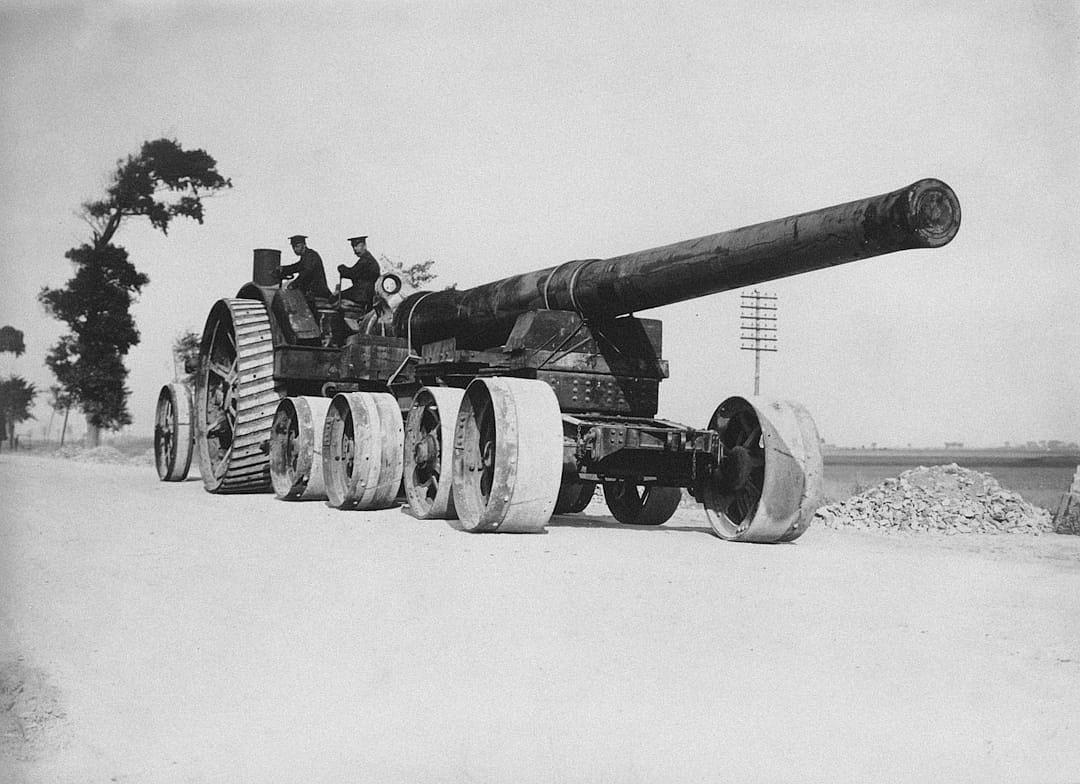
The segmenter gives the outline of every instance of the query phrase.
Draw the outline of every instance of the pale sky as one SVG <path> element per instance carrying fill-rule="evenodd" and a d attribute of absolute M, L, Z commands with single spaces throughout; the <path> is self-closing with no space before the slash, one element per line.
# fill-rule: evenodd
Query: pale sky
<path fill-rule="evenodd" d="M 368 233 L 371 251 L 407 263 L 436 258 L 437 284 L 464 287 L 577 258 L 612 256 L 894 190 L 923 177 L 940 177 L 957 191 L 964 217 L 957 239 L 941 250 L 910 251 L 765 284 L 779 299 L 780 352 L 762 359 L 762 392 L 804 402 L 827 441 L 848 445 L 992 445 L 1050 439 L 1080 441 L 1080 227 L 1080 4 L 1069 2 L 760 3 L 692 2 L 626 3 L 259 3 L 109 2 L 53 4 L 0 0 L 0 259 L 0 320 L 26 332 L 27 354 L 0 357 L 0 374 L 21 373 L 45 391 L 54 381 L 42 360 L 64 329 L 35 300 L 41 287 L 62 285 L 74 272 L 63 253 L 90 237 L 78 205 L 102 196 L 116 161 L 161 135 L 207 150 L 236 187 L 206 203 L 205 225 L 177 221 L 166 238 L 143 221 L 125 224 L 115 239 L 151 279 L 134 310 L 143 340 L 128 356 L 132 434 L 150 434 L 157 392 L 172 376 L 170 344 L 185 329 L 201 330 L 211 305 L 250 279 L 252 248 L 277 247 L 290 259 L 286 236 L 304 232 L 330 269 L 352 258 L 345 237 Z M 739 351 L 738 290 L 638 314 L 662 319 L 671 377 L 660 385 L 660 416 L 702 427 L 721 399 L 753 389 L 753 354 Z M 42 394 L 38 424 L 50 417 Z"/>

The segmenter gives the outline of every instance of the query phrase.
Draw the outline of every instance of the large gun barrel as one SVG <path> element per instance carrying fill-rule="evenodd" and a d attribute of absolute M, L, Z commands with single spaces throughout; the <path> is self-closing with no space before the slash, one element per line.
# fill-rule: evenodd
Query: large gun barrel
<path fill-rule="evenodd" d="M 944 246 L 957 234 L 961 216 L 959 201 L 950 187 L 937 179 L 925 179 L 893 192 L 612 258 L 576 260 L 461 291 L 419 292 L 403 301 L 394 315 L 395 329 L 415 346 L 452 337 L 467 343 L 498 345 L 522 312 L 545 309 L 576 311 L 588 317 L 612 317 L 897 251 Z"/>

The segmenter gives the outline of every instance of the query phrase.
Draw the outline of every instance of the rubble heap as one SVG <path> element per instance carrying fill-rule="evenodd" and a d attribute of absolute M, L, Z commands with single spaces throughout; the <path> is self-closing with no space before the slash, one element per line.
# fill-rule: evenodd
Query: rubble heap
<path fill-rule="evenodd" d="M 154 461 L 152 448 L 142 455 L 134 457 L 128 457 L 114 447 L 107 445 L 100 446 L 93 448 L 85 448 L 80 446 L 68 445 L 59 448 L 52 454 L 56 457 L 81 462 L 104 464 L 124 464 L 141 465 L 147 463 L 147 454 L 151 465 Z"/>
<path fill-rule="evenodd" d="M 1025 502 L 1017 493 L 1005 489 L 990 475 L 951 464 L 911 469 L 847 500 L 822 507 L 816 512 L 816 522 L 828 528 L 851 527 L 892 532 L 981 533 L 1012 533 L 1036 535 L 1053 530 L 1048 511 Z"/>

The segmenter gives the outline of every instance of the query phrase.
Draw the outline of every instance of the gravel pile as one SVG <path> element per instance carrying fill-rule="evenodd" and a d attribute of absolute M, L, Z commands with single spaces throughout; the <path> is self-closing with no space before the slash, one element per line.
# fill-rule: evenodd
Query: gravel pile
<path fill-rule="evenodd" d="M 154 456 L 152 448 L 142 455 L 130 457 L 124 454 L 114 447 L 105 445 L 89 449 L 78 446 L 65 446 L 58 449 L 52 454 L 56 457 L 82 462 L 105 464 L 115 464 L 142 465 L 148 463 L 153 464 Z"/>
<path fill-rule="evenodd" d="M 904 472 L 896 479 L 889 479 L 865 492 L 818 509 L 815 522 L 828 528 L 850 527 L 891 532 L 931 532 L 947 534 L 988 533 L 1038 534 L 1053 531 L 1049 512 L 1026 502 L 1016 493 L 1005 489 L 990 475 L 951 464 L 916 468 Z"/>

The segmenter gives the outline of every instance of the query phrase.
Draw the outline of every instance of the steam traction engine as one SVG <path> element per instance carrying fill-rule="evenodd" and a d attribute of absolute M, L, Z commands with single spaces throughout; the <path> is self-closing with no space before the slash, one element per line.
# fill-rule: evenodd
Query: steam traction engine
<path fill-rule="evenodd" d="M 788 401 L 735 397 L 722 401 L 700 429 L 657 419 L 659 382 L 667 376 L 660 322 L 632 315 L 654 307 L 905 249 L 941 247 L 954 238 L 960 223 L 960 205 L 949 186 L 930 178 L 891 193 L 614 258 L 577 260 L 461 291 L 405 291 L 395 276 L 382 277 L 380 307 L 366 314 L 277 287 L 278 251 L 255 250 L 253 281 L 212 307 L 204 330 L 193 405 L 172 384 L 161 391 L 156 438 L 159 474 L 166 480 L 186 476 L 184 449 L 193 442 L 206 490 L 217 493 L 270 491 L 285 499 L 321 498 L 341 509 L 373 509 L 392 505 L 402 485 L 413 515 L 423 518 L 455 518 L 468 531 L 538 531 L 553 514 L 581 512 L 600 483 L 613 517 L 630 525 L 661 525 L 673 515 L 685 488 L 702 505 L 714 531 L 723 539 L 766 542 L 794 540 L 805 531 L 819 502 L 822 467 L 817 430 L 803 406 Z"/>

